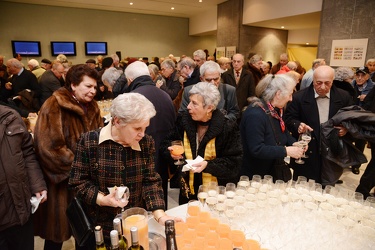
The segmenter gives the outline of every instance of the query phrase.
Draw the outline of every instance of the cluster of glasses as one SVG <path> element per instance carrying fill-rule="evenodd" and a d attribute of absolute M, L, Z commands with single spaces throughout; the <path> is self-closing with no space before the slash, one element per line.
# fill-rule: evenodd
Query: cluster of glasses
<path fill-rule="evenodd" d="M 238 229 L 244 232 L 247 239 L 257 239 L 265 249 L 375 249 L 375 197 L 368 197 L 365 201 L 362 194 L 342 188 L 327 185 L 323 190 L 322 185 L 312 180 L 307 181 L 306 177 L 300 176 L 297 181 L 290 181 L 286 183 L 280 180 L 273 181 L 272 176 L 265 175 L 263 179 L 258 175 L 254 175 L 251 180 L 246 176 L 242 176 L 237 184 L 229 183 L 224 187 L 212 184 L 200 187 L 198 197 L 203 208 L 207 207 L 213 217 L 217 217 L 221 222 L 229 225 L 233 229 Z"/>
<path fill-rule="evenodd" d="M 109 114 L 110 108 L 112 104 L 112 99 L 105 99 L 107 100 L 102 100 L 97 102 L 100 110 L 101 112 L 101 116 L 103 117 Z"/>

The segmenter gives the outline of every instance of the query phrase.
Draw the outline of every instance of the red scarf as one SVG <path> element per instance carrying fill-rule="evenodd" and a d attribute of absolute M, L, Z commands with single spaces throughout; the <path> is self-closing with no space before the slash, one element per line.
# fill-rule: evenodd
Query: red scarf
<path fill-rule="evenodd" d="M 282 133 L 284 133 L 285 129 L 285 124 L 282 118 L 283 113 L 283 109 L 280 109 L 280 116 L 278 113 L 274 108 L 270 102 L 267 102 L 267 105 L 270 113 L 272 117 L 277 119 L 279 120 Z M 267 114 L 267 111 L 263 108 L 265 107 L 259 106 L 264 110 Z"/>

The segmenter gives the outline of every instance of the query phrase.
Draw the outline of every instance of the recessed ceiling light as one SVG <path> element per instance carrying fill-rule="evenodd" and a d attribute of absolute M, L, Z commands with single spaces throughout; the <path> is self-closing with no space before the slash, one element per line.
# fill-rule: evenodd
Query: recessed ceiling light
<path fill-rule="evenodd" d="M 174 7 L 171 7 L 171 10 L 174 10 Z"/>
<path fill-rule="evenodd" d="M 200 3 L 202 3 L 202 0 L 199 0 Z"/>
<path fill-rule="evenodd" d="M 281 29 L 284 29 L 286 27 L 282 26 L 281 25 Z"/>
<path fill-rule="evenodd" d="M 308 41 L 306 44 L 307 45 L 309 45 Z"/>
<path fill-rule="evenodd" d="M 130 5 L 133 5 L 133 2 L 130 2 Z"/>

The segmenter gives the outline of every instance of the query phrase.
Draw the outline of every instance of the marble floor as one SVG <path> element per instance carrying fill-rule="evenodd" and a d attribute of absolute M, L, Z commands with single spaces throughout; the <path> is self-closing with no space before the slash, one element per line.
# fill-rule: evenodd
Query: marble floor
<path fill-rule="evenodd" d="M 343 184 L 341 184 L 342 187 L 351 190 L 355 190 L 359 183 L 359 180 L 365 169 L 367 165 L 368 164 L 362 164 L 361 168 L 360 169 L 361 173 L 358 175 L 353 174 L 350 169 L 345 169 L 343 174 L 341 178 L 342 181 L 343 179 Z M 174 207 L 178 206 L 178 196 L 179 190 L 177 189 L 169 189 L 168 194 L 168 209 L 174 208 Z M 75 249 L 74 244 L 74 240 L 72 237 L 71 239 L 63 243 L 63 250 L 73 250 Z M 44 240 L 39 237 L 35 237 L 35 244 L 34 249 L 37 250 L 43 250 L 44 242 Z M 366 148 L 364 152 L 368 160 L 371 158 L 371 154 L 370 149 Z"/>

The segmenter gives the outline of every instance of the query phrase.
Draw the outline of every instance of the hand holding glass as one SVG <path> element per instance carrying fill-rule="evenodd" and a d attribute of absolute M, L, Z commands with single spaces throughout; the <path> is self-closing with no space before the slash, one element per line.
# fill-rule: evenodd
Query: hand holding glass
<path fill-rule="evenodd" d="M 181 140 L 175 140 L 177 141 L 172 141 L 171 145 L 172 151 L 171 149 L 171 154 L 175 156 L 179 156 L 183 154 L 184 153 L 184 149 L 183 144 Z M 185 164 L 183 163 L 185 162 L 180 159 L 179 159 L 173 164 L 178 165 L 180 165 Z"/>

